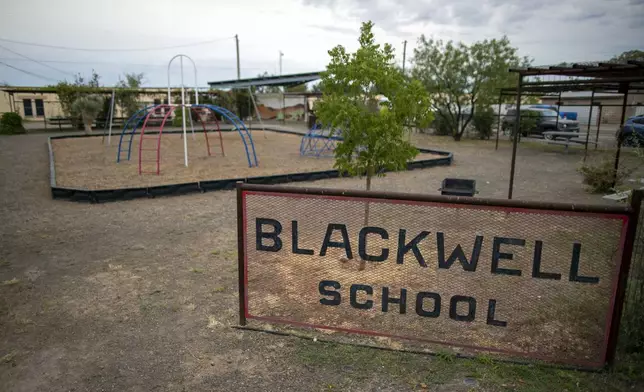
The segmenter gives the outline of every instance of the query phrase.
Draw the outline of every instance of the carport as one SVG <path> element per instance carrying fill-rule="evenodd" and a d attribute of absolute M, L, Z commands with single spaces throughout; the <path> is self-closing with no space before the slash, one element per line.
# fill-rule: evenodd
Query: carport
<path fill-rule="evenodd" d="M 521 116 L 521 106 L 522 98 L 529 95 L 558 95 L 557 105 L 561 106 L 561 93 L 572 91 L 591 91 L 591 112 L 593 108 L 593 99 L 596 92 L 623 94 L 621 109 L 619 129 L 623 126 L 625 120 L 628 98 L 629 94 L 644 93 L 644 61 L 631 60 L 625 63 L 608 62 L 567 64 L 563 66 L 532 67 L 511 69 L 508 71 L 520 74 L 515 88 L 505 88 L 500 90 L 499 97 L 499 108 L 506 96 L 516 96 L 516 115 L 514 125 L 512 153 L 508 194 L 508 199 L 512 199 L 515 173 L 516 157 Z M 618 170 L 622 141 L 620 137 L 614 159 L 615 175 Z M 587 129 L 584 160 L 587 154 L 590 126 L 589 122 Z M 598 124 L 596 139 L 598 140 L 599 128 Z M 499 134 L 497 130 L 497 149 Z M 499 112 L 499 124 L 502 119 Z"/>

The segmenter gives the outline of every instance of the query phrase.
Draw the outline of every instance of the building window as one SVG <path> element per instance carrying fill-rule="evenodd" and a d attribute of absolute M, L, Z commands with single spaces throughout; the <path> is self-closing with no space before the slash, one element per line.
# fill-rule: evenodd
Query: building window
<path fill-rule="evenodd" d="M 24 115 L 26 117 L 31 117 L 33 116 L 32 101 L 31 99 L 23 99 Z"/>
<path fill-rule="evenodd" d="M 44 108 L 44 101 L 41 99 L 35 99 L 35 103 L 36 113 L 37 116 L 43 116 L 45 115 Z"/>
<path fill-rule="evenodd" d="M 157 106 L 161 104 L 161 99 L 154 99 L 154 105 Z M 160 114 L 162 113 L 162 109 L 161 108 L 157 108 L 156 110 L 155 108 L 155 114 Z"/>

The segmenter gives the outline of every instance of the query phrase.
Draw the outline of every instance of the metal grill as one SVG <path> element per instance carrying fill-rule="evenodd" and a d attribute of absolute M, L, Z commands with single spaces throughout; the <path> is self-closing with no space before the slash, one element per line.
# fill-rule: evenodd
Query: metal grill
<path fill-rule="evenodd" d="M 515 357 L 533 358 L 591 367 L 603 366 L 607 355 L 610 327 L 628 218 L 626 214 L 561 211 L 508 207 L 450 203 L 446 197 L 437 202 L 391 199 L 371 199 L 349 196 L 265 192 L 245 189 L 241 194 L 243 244 L 242 307 L 246 318 L 304 326 L 438 343 L 469 349 L 485 350 Z"/>

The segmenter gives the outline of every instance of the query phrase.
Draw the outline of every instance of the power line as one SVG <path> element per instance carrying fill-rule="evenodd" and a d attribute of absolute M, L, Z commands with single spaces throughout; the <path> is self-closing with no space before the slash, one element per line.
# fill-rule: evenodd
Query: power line
<path fill-rule="evenodd" d="M 0 61 L 0 64 L 4 65 L 8 67 L 23 73 L 43 79 L 57 82 L 58 80 L 37 74 L 29 71 L 23 70 L 21 69 Z"/>
<path fill-rule="evenodd" d="M 163 47 L 136 48 L 122 49 L 104 49 L 71 47 L 65 46 L 52 45 L 29 42 L 0 38 L 0 41 L 8 42 L 16 44 L 40 47 L 63 50 L 95 52 L 126 52 L 149 51 L 171 49 L 202 45 L 234 38 L 233 35 L 229 37 L 223 37 L 210 40 L 179 45 L 175 45 Z"/>
<path fill-rule="evenodd" d="M 56 71 L 67 75 L 76 76 L 75 74 L 61 70 L 57 68 L 39 61 L 17 52 L 2 45 L 0 45 L 0 48 L 2 48 L 14 54 L 22 57 L 28 60 L 36 63 Z"/>
<path fill-rule="evenodd" d="M 37 61 L 44 63 L 51 63 L 74 64 L 87 64 L 94 65 L 99 64 L 119 66 L 126 65 L 146 67 L 152 67 L 167 68 L 167 64 L 154 64 L 132 63 L 117 62 L 95 61 L 82 61 L 60 60 L 48 60 L 38 59 Z M 20 58 L 7 57 L 0 57 L 0 60 L 11 61 L 28 61 Z M 222 67 L 206 66 L 203 68 L 214 69 L 228 70 L 237 69 L 234 67 Z M 244 67 L 244 69 L 262 70 L 266 67 Z"/>

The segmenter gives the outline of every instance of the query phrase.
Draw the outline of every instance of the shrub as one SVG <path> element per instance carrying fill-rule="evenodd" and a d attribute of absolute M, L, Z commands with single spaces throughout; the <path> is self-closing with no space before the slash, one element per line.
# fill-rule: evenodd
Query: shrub
<path fill-rule="evenodd" d="M 434 130 L 435 135 L 443 136 L 452 135 L 452 130 L 449 122 L 444 119 L 440 114 L 437 114 L 431 124 L 431 126 Z"/>
<path fill-rule="evenodd" d="M 615 177 L 614 161 L 604 160 L 595 164 L 585 164 L 577 170 L 583 175 L 583 183 L 589 185 L 591 193 L 604 193 L 613 189 L 613 182 L 615 179 L 615 184 L 616 186 L 621 183 L 624 178 L 630 174 L 630 172 L 622 168 L 618 169 Z"/>
<path fill-rule="evenodd" d="M 9 135 L 18 134 L 22 134 L 26 133 L 26 131 L 22 124 L 22 118 L 16 113 L 8 112 L 4 113 L 0 119 L 0 134 Z"/>
<path fill-rule="evenodd" d="M 81 115 L 85 127 L 86 135 L 92 132 L 92 124 L 97 117 L 103 106 L 104 99 L 105 98 L 97 94 L 89 94 L 91 95 L 82 96 L 78 98 L 73 102 L 71 110 L 74 115 Z"/>
<path fill-rule="evenodd" d="M 492 109 L 488 107 L 481 107 L 476 110 L 472 119 L 472 124 L 479 136 L 480 140 L 489 139 L 492 133 L 492 129 L 495 121 L 495 115 Z"/>

